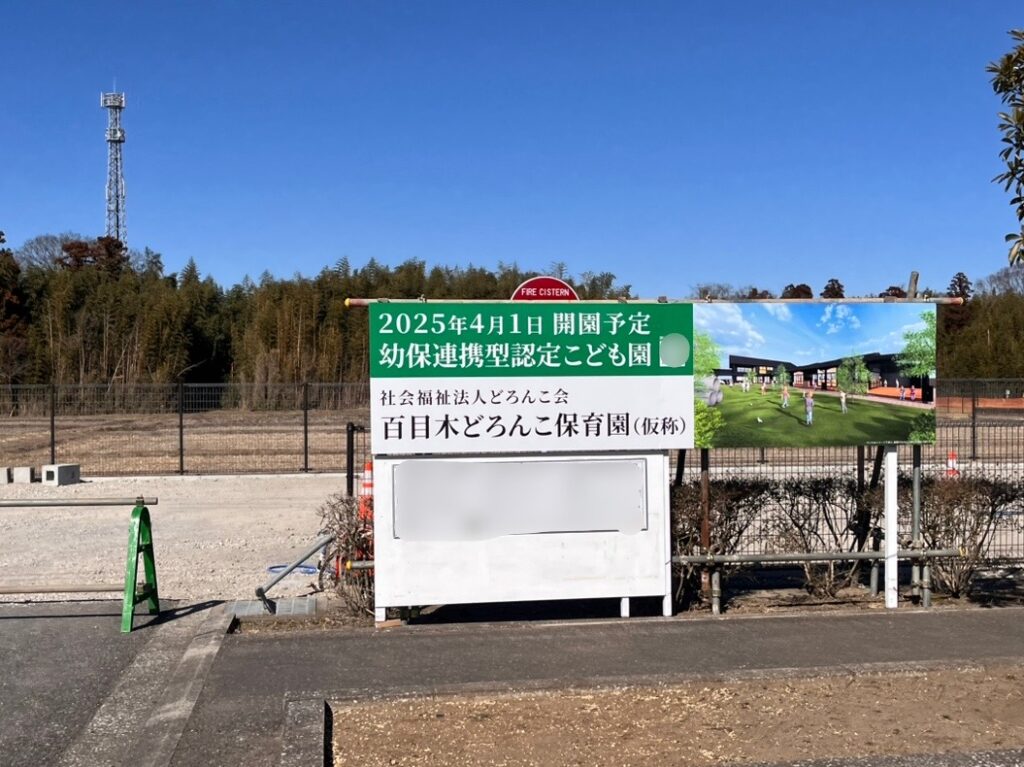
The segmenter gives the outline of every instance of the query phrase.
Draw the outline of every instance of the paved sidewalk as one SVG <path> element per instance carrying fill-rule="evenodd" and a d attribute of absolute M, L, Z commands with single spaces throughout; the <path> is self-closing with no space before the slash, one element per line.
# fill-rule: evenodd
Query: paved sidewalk
<path fill-rule="evenodd" d="M 310 698 L 351 699 L 445 691 L 542 688 L 578 685 L 663 682 L 696 678 L 732 678 L 755 675 L 836 673 L 873 666 L 903 668 L 917 664 L 976 663 L 999 659 L 1024 660 L 1024 609 L 1004 609 L 927 612 L 906 609 L 893 613 L 710 619 L 653 619 L 531 624 L 487 624 L 409 627 L 385 630 L 274 632 L 227 636 L 171 763 L 177 765 L 208 763 L 255 766 L 276 764 L 280 749 L 286 701 Z"/>

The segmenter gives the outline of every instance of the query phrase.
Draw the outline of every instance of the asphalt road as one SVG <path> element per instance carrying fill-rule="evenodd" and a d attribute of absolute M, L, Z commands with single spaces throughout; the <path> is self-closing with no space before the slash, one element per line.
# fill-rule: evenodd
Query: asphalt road
<path fill-rule="evenodd" d="M 152 634 L 152 630 L 141 629 L 127 635 L 120 635 L 120 603 L 102 602 L 72 602 L 44 605 L 0 605 L 0 751 L 2 763 L 8 767 L 53 764 L 86 724 L 117 682 L 120 676 Z"/>

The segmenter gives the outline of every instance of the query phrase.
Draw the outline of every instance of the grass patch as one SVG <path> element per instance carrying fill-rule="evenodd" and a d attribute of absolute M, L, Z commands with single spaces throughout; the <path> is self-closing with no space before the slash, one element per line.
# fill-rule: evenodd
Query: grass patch
<path fill-rule="evenodd" d="M 723 401 L 718 407 L 726 421 L 712 439 L 712 447 L 806 447 L 855 445 L 873 442 L 908 442 L 914 427 L 915 416 L 923 411 L 914 407 L 847 398 L 848 413 L 842 414 L 838 395 L 815 392 L 814 423 L 806 427 L 802 392 L 792 388 L 789 409 L 782 409 L 780 390 L 771 390 L 763 397 L 759 391 L 743 392 L 737 387 L 725 388 Z"/>

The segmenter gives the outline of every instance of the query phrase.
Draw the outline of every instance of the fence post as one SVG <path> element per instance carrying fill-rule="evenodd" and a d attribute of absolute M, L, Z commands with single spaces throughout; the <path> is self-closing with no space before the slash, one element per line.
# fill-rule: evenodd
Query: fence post
<path fill-rule="evenodd" d="M 50 430 L 50 464 L 56 464 L 56 446 L 55 423 L 56 395 L 55 386 L 52 382 L 49 390 Z"/>
<path fill-rule="evenodd" d="M 303 466 L 303 472 L 309 472 L 309 425 L 308 421 L 309 407 L 309 386 L 308 382 L 303 382 L 303 455 L 304 459 Z"/>
<path fill-rule="evenodd" d="M 864 499 L 866 484 L 865 470 L 866 466 L 866 447 L 860 444 L 856 449 L 856 524 L 857 528 L 856 532 L 857 550 L 860 551 L 864 549 L 870 530 L 870 511 Z"/>
<path fill-rule="evenodd" d="M 353 497 L 354 493 L 355 451 L 354 438 L 356 426 L 353 422 L 348 422 L 346 426 L 346 493 L 349 498 Z"/>
<path fill-rule="evenodd" d="M 919 547 L 921 532 L 921 491 L 922 469 L 922 449 L 920 444 L 913 444 L 912 449 L 912 539 L 911 548 L 916 551 Z M 915 559 L 912 563 L 911 572 L 912 594 L 916 602 L 920 600 L 921 592 L 921 565 L 919 560 Z"/>
<path fill-rule="evenodd" d="M 185 473 L 184 454 L 184 385 L 183 381 L 179 379 L 178 384 L 178 426 L 179 448 L 179 469 L 178 473 L 183 475 Z"/>
<path fill-rule="evenodd" d="M 971 460 L 976 460 L 977 456 L 977 430 L 976 426 L 977 420 L 977 406 L 978 402 L 977 387 L 978 382 L 974 379 L 971 383 L 972 396 L 971 419 Z"/>
<path fill-rule="evenodd" d="M 686 449 L 680 449 L 677 453 L 677 460 L 675 476 L 673 484 L 674 487 L 681 487 L 685 469 Z"/>
<path fill-rule="evenodd" d="M 700 453 L 701 510 L 701 526 L 700 535 L 702 554 L 710 553 L 711 540 L 710 529 L 710 478 L 709 474 L 710 452 L 708 448 L 701 448 Z M 710 596 L 710 569 L 706 566 L 702 569 L 701 578 L 701 589 L 706 599 Z"/>

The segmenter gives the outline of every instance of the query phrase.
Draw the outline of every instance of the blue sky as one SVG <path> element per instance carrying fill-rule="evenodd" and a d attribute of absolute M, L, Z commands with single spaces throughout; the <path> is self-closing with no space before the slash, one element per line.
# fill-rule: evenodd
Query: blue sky
<path fill-rule="evenodd" d="M 727 367 L 729 353 L 784 361 L 804 365 L 858 354 L 899 352 L 905 347 L 904 334 L 909 331 L 918 331 L 926 326 L 920 314 L 935 311 L 935 306 L 927 304 L 859 304 L 845 303 L 811 304 L 779 303 L 699 303 L 694 305 L 694 328 L 711 336 L 721 349 L 721 367 Z"/>
<path fill-rule="evenodd" d="M 611 271 L 642 297 L 683 296 L 698 282 L 753 284 L 778 292 L 787 283 L 807 282 L 818 292 L 830 276 L 840 278 L 850 295 L 878 292 L 918 269 L 924 286 L 943 290 L 958 269 L 977 279 L 1006 265 L 1003 236 L 1015 223 L 1007 195 L 990 181 L 999 171 L 997 109 L 984 67 L 1009 49 L 1008 29 L 1024 24 L 1019 1 L 839 2 L 495 2 L 76 2 L 0 0 L 4 66 L 0 72 L 0 225 L 15 248 L 31 236 L 68 230 L 100 235 L 104 223 L 105 121 L 97 96 L 115 83 L 127 94 L 125 162 L 129 243 L 161 251 L 170 272 L 191 258 L 224 285 L 267 270 L 277 275 L 312 274 L 346 256 L 357 266 L 372 258 L 392 266 L 412 258 L 447 266 L 513 264 L 540 271 L 563 261 L 571 273 Z"/>

